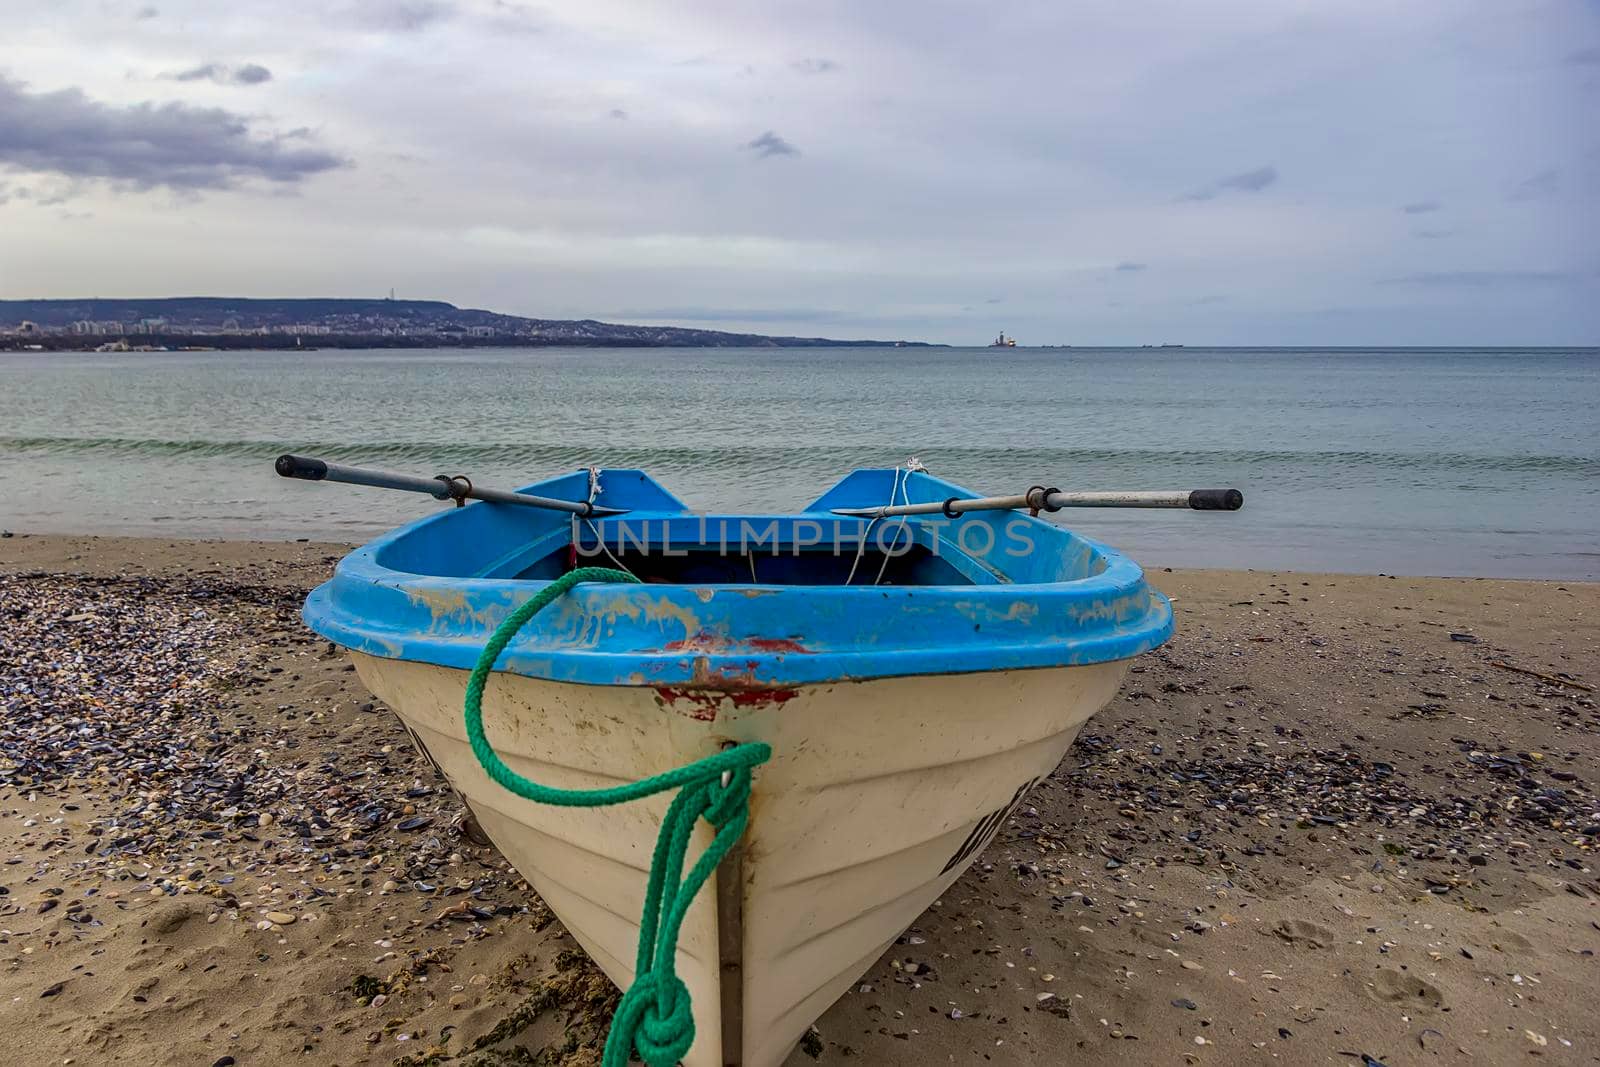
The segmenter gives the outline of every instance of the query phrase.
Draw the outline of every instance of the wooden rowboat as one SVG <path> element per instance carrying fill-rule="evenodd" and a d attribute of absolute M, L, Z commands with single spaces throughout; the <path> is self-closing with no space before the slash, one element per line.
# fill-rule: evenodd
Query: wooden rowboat
<path fill-rule="evenodd" d="M 555 478 L 518 492 L 594 505 L 586 515 L 485 502 L 437 513 L 356 549 L 306 602 L 306 623 L 350 651 L 361 678 L 400 718 L 495 842 L 607 974 L 624 987 L 631 983 L 647 874 L 667 797 L 607 808 L 551 808 L 516 797 L 487 776 L 468 743 L 461 707 L 468 674 L 489 634 L 519 604 L 578 563 L 623 566 L 644 584 L 580 584 L 539 614 L 510 642 L 483 697 L 486 737 L 513 771 L 556 788 L 594 789 L 652 776 L 743 742 L 766 742 L 773 757 L 754 771 L 746 835 L 690 909 L 677 946 L 677 970 L 692 996 L 695 1036 L 686 1064 L 779 1065 L 809 1027 L 980 854 L 1032 786 L 1054 770 L 1084 722 L 1113 696 L 1131 659 L 1171 635 L 1172 609 L 1128 557 L 1021 511 L 953 508 L 887 517 L 871 511 L 903 500 L 902 510 L 973 495 L 920 471 L 857 470 L 795 515 L 696 515 L 641 470 L 604 470 Z M 712 831 L 701 821 L 691 851 L 704 847 Z"/>

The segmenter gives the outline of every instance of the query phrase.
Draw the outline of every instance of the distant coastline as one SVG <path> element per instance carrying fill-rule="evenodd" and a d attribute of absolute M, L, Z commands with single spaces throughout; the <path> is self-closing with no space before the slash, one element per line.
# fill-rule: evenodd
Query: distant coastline
<path fill-rule="evenodd" d="M 326 298 L 274 299 L 211 297 L 172 297 L 147 299 L 101 299 L 0 300 L 0 350 L 73 351 L 228 350 L 334 348 L 539 347 L 944 347 L 917 341 L 774 336 L 680 327 L 619 324 L 589 320 L 536 319 L 476 309 L 463 309 L 442 301 Z"/>
<path fill-rule="evenodd" d="M 24 337 L 0 334 L 0 352 L 101 352 L 134 354 L 156 352 L 371 350 L 576 347 L 583 348 L 778 348 L 811 349 L 864 347 L 883 348 L 903 347 L 930 348 L 947 346 L 916 342 L 842 341 L 820 338 L 789 338 L 753 336 L 748 340 L 684 340 L 580 338 L 553 339 L 510 336 L 421 338 L 355 334 L 260 336 L 170 334 Z M 126 348 L 117 343 L 126 340 Z"/>

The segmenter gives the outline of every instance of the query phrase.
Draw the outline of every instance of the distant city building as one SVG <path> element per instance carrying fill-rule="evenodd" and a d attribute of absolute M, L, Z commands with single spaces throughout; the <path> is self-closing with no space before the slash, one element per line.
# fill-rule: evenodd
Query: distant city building
<path fill-rule="evenodd" d="M 152 324 L 165 330 L 178 331 L 180 327 L 160 327 L 165 319 L 145 320 L 137 324 L 128 324 L 115 320 L 85 320 L 73 321 L 68 328 L 73 335 L 120 335 L 130 332 L 152 332 Z"/>

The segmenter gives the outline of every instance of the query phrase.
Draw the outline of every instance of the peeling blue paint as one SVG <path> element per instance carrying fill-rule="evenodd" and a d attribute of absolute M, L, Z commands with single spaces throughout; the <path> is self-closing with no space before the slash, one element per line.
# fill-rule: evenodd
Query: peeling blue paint
<path fill-rule="evenodd" d="M 599 685 L 654 685 L 720 688 L 782 687 L 882 677 L 1080 665 L 1129 658 L 1166 642 L 1174 626 L 1169 602 L 1148 586 L 1138 565 L 1115 550 L 1017 512 L 975 512 L 953 521 L 937 516 L 909 519 L 906 526 L 924 548 L 934 545 L 968 584 L 874 586 L 746 584 L 585 585 L 533 620 L 508 646 L 500 669 L 536 678 Z M 464 508 L 441 511 L 384 535 L 342 559 L 332 579 L 312 592 L 302 613 L 309 627 L 338 644 L 376 656 L 469 669 L 492 628 L 554 576 L 517 577 L 572 544 L 572 523 L 566 514 L 475 502 Z M 893 471 L 855 470 L 799 514 L 786 516 L 697 516 L 641 470 L 605 470 L 598 504 L 630 510 L 622 519 L 594 520 L 600 534 L 619 521 L 675 541 L 716 543 L 721 530 L 736 544 L 740 523 L 777 521 L 780 540 L 818 521 L 860 537 L 867 521 L 830 515 L 834 507 L 873 507 L 889 500 Z M 919 472 L 903 482 L 912 503 L 977 494 Z M 525 487 L 538 495 L 581 500 L 587 491 L 587 473 L 578 472 Z M 990 527 L 983 537 L 953 537 L 967 523 Z M 1031 553 L 1008 555 L 1007 540 L 1031 542 Z"/>

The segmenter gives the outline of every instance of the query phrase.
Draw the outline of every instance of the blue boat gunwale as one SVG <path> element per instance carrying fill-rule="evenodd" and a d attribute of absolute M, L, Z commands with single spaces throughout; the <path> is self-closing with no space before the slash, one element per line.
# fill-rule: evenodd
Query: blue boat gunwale
<path fill-rule="evenodd" d="M 582 584 L 538 616 L 509 645 L 497 669 L 536 678 L 593 685 L 645 685 L 728 690 L 787 687 L 895 676 L 1059 667 L 1126 659 L 1163 643 L 1172 634 L 1172 611 L 1165 597 L 1147 585 L 1141 567 L 1118 551 L 1053 524 L 1012 512 L 967 515 L 960 521 L 1025 521 L 1035 533 L 1078 554 L 1086 574 L 1065 580 L 933 585 L 789 585 L 755 582 L 660 585 Z M 332 579 L 311 592 L 302 615 L 310 627 L 336 643 L 377 656 L 469 670 L 495 624 L 547 583 L 540 579 L 433 574 L 399 568 L 406 554 L 461 542 L 474 526 L 512 524 L 498 535 L 523 537 L 509 550 L 484 552 L 491 567 L 530 556 L 533 543 L 571 544 L 569 516 L 494 504 L 476 503 L 422 517 L 357 548 L 340 562 Z M 635 521 L 700 519 L 642 471 L 603 471 L 600 503 L 631 508 Z M 864 469 L 848 475 L 804 511 L 787 515 L 707 516 L 731 520 L 852 521 L 831 514 L 831 507 L 883 504 L 892 471 Z M 974 495 L 965 489 L 921 473 L 903 479 L 912 500 Z M 526 486 L 523 491 L 572 499 L 585 496 L 587 473 L 579 472 Z M 607 566 L 603 556 L 582 562 Z"/>

